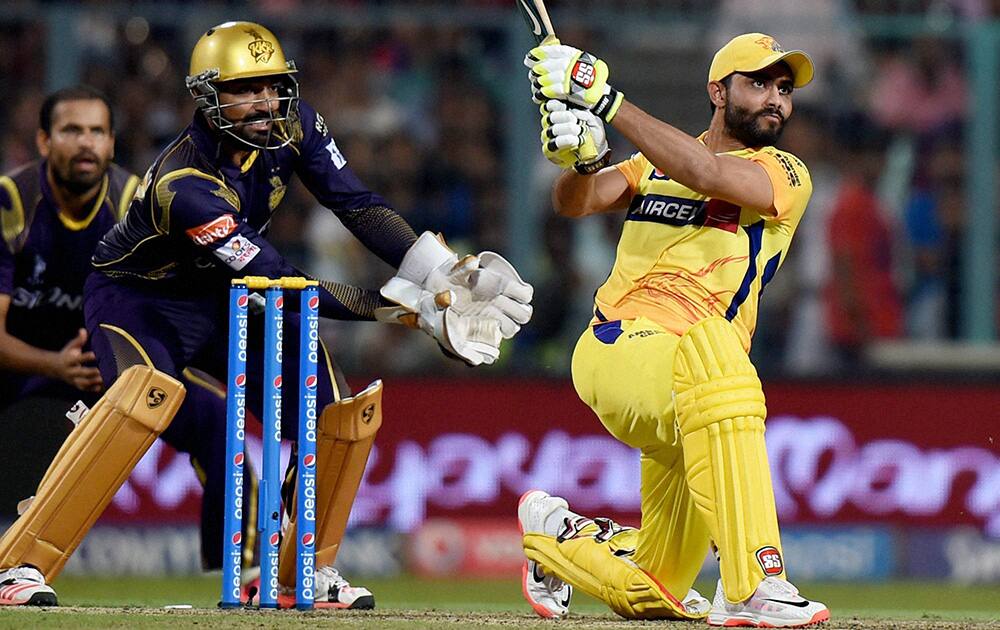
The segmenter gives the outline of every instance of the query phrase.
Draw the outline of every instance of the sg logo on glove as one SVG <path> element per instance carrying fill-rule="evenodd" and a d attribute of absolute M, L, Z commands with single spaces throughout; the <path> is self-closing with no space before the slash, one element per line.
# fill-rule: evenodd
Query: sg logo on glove
<path fill-rule="evenodd" d="M 596 70 L 594 65 L 588 62 L 582 60 L 578 60 L 575 65 L 572 74 L 572 81 L 581 86 L 585 89 L 589 89 L 594 83 L 596 76 Z"/>

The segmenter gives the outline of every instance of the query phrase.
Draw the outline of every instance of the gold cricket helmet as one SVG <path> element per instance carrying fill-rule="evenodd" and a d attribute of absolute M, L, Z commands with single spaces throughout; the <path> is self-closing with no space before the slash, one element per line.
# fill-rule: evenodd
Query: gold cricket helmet
<path fill-rule="evenodd" d="M 278 96 L 279 108 L 269 116 L 272 123 L 282 123 L 297 116 L 298 84 L 292 75 L 298 71 L 294 61 L 286 59 L 282 47 L 272 32 L 260 24 L 242 21 L 231 21 L 215 26 L 204 33 L 195 45 L 191 57 L 189 72 L 185 82 L 197 105 L 215 127 L 242 142 L 256 148 L 273 149 L 283 147 L 291 141 L 291 133 L 279 134 L 272 143 L 273 132 L 288 125 L 272 125 L 272 131 L 265 142 L 255 142 L 239 134 L 240 123 L 225 119 L 222 112 L 227 106 L 219 103 L 219 85 L 225 82 L 274 76 Z M 268 99 L 258 99 L 238 104 L 263 102 Z"/>

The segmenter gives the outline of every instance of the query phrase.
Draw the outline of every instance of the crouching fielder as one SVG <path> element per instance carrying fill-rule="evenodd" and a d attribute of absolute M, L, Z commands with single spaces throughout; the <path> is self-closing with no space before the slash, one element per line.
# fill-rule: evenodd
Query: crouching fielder
<path fill-rule="evenodd" d="M 85 320 L 105 385 L 115 383 L 62 448 L 32 504 L 0 542 L 0 568 L 15 568 L 6 577 L 25 589 L 8 603 L 54 603 L 55 597 L 43 580 L 51 581 L 151 442 L 158 436 L 194 461 L 204 485 L 201 531 L 204 568 L 221 568 L 224 518 L 226 412 L 224 400 L 198 374 L 226 381 L 227 294 L 233 277 L 307 276 L 287 262 L 265 236 L 293 175 L 370 250 L 398 271 L 380 290 L 319 280 L 319 309 L 321 317 L 405 324 L 430 335 L 447 355 L 472 366 L 495 362 L 503 339 L 512 337 L 531 318 L 532 289 L 503 257 L 491 252 L 459 257 L 431 232 L 418 236 L 387 200 L 368 188 L 352 172 L 321 115 L 298 97 L 297 69 L 268 28 L 250 22 L 227 22 L 208 30 L 195 45 L 186 84 L 197 105 L 192 122 L 163 150 L 146 174 L 123 221 L 100 240 L 84 293 Z M 332 565 L 381 419 L 380 382 L 353 397 L 347 395 L 324 346 L 321 353 L 316 402 L 324 409 L 318 422 L 317 475 L 316 607 L 371 608 L 375 600 L 367 589 L 350 586 Z M 261 410 L 263 335 L 248 335 L 247 401 L 258 418 Z M 295 512 L 289 515 L 279 566 L 279 582 L 293 586 Z M 297 396 L 283 399 L 281 434 L 297 436 Z M 298 382 L 298 344 L 290 344 L 284 350 L 283 381 Z M 298 338 L 299 317 L 284 318 L 283 335 Z"/>
<path fill-rule="evenodd" d="M 572 375 L 576 391 L 617 439 L 641 451 L 641 529 L 572 513 L 565 500 L 536 490 L 523 495 L 518 511 L 527 561 L 523 577 L 524 595 L 541 616 L 565 615 L 574 586 L 601 600 L 625 618 L 701 619 L 718 626 L 801 626 L 829 619 L 825 605 L 802 598 L 786 576 L 764 440 L 765 396 L 748 354 L 762 292 L 784 259 L 812 191 L 808 170 L 796 157 L 773 147 L 792 109 L 792 90 L 810 83 L 814 67 L 805 52 L 783 50 L 771 36 L 753 32 L 734 38 L 717 52 L 709 70 L 707 89 L 713 112 L 708 130 L 695 139 L 641 111 L 608 83 L 608 66 L 592 55 L 559 43 L 532 48 L 526 59 L 535 100 L 541 104 L 543 153 L 565 169 L 553 187 L 557 212 L 574 217 L 624 210 L 626 214 L 613 271 L 596 294 L 593 320 L 579 340 L 573 356 Z M 690 590 L 711 542 L 717 549 L 722 576 L 712 603 Z M 609 122 L 640 150 L 628 159 L 612 166 L 603 127 Z"/>

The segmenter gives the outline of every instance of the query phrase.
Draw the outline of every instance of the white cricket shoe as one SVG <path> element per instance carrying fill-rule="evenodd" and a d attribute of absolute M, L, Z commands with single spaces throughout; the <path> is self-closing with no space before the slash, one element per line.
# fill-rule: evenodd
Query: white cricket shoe
<path fill-rule="evenodd" d="M 699 616 L 703 616 L 708 614 L 712 606 L 711 602 L 705 598 L 696 590 L 692 588 L 688 592 L 682 603 L 684 607 L 688 612 Z"/>
<path fill-rule="evenodd" d="M 44 576 L 38 569 L 30 565 L 23 565 L 0 572 L 0 606 L 30 605 L 35 606 L 57 606 L 57 596 L 51 587 L 45 584 Z"/>
<path fill-rule="evenodd" d="M 375 605 L 374 595 L 365 587 L 352 587 L 347 580 L 342 577 L 337 569 L 332 566 L 320 567 L 316 572 L 316 594 L 314 602 L 315 607 L 320 608 L 358 609 L 365 610 L 374 609 Z"/>
<path fill-rule="evenodd" d="M 752 596 L 744 602 L 735 604 L 728 602 L 725 597 L 721 580 L 719 581 L 713 604 L 707 620 L 709 625 L 729 627 L 741 626 L 760 627 L 799 627 L 827 621 L 831 617 L 828 609 L 823 603 L 807 600 L 800 596 L 797 589 L 788 581 L 769 576 L 762 581 Z"/>
<path fill-rule="evenodd" d="M 544 618 L 555 618 L 565 616 L 568 612 L 573 590 L 572 586 L 555 576 L 543 573 L 537 563 L 527 559 L 522 567 L 522 590 L 524 597 L 538 615 Z M 521 533 L 542 533 L 555 536 L 557 532 L 545 531 L 545 520 L 551 513 L 560 508 L 569 510 L 567 502 L 559 497 L 553 497 L 541 490 L 531 490 L 521 496 L 518 506 L 518 520 Z"/>

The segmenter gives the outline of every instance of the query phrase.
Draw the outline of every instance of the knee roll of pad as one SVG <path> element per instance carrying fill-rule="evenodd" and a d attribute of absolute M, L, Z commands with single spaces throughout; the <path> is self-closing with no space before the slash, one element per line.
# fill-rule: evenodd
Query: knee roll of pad
<path fill-rule="evenodd" d="M 766 409 L 762 388 L 756 372 L 730 323 L 722 318 L 710 318 L 695 325 L 682 336 L 675 358 L 674 371 L 675 406 L 678 424 L 683 434 L 729 418 L 746 417 L 766 418 Z"/>

